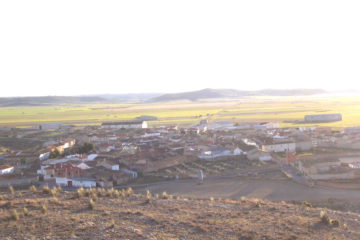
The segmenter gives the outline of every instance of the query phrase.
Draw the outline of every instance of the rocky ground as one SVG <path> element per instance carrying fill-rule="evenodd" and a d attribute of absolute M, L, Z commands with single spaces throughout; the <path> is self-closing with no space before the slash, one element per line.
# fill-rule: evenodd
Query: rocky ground
<path fill-rule="evenodd" d="M 192 199 L 166 194 L 135 194 L 130 190 L 109 190 L 99 189 L 85 190 L 81 189 L 76 192 L 65 192 L 60 189 L 37 189 L 33 188 L 29 191 L 3 191 L 0 195 L 0 239 L 275 239 L 360 239 L 360 215 L 352 212 L 344 212 L 312 207 L 310 203 L 306 203 L 295 205 L 284 202 L 277 203 L 255 199 L 242 198 L 237 201 L 226 199 Z"/>

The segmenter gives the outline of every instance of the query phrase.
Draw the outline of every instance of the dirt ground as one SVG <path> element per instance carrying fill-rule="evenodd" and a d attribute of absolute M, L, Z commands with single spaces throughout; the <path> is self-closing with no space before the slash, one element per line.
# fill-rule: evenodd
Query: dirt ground
<path fill-rule="evenodd" d="M 239 199 L 243 196 L 250 198 L 258 198 L 273 201 L 295 201 L 297 202 L 305 200 L 314 203 L 319 206 L 331 207 L 330 203 L 335 205 L 340 202 L 344 204 L 343 209 L 339 204 L 334 208 L 342 210 L 349 210 L 360 211 L 360 190 L 341 189 L 319 186 L 309 187 L 299 184 L 287 179 L 251 179 L 243 177 L 235 177 L 231 178 L 205 180 L 202 184 L 198 184 L 197 180 L 184 182 L 178 182 L 156 185 L 151 186 L 147 188 L 152 192 L 157 193 L 161 193 L 164 191 L 171 194 L 179 194 L 184 196 L 200 198 L 207 198 L 211 197 L 218 198 L 222 198 Z"/>

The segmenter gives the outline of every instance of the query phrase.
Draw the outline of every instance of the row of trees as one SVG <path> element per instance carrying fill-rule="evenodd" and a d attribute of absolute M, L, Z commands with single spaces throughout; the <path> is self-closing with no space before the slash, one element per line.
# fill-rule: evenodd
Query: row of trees
<path fill-rule="evenodd" d="M 86 154 L 94 150 L 95 148 L 93 144 L 91 143 L 86 142 L 82 145 L 81 145 L 73 147 L 70 152 L 73 154 Z M 52 159 L 52 158 L 56 158 L 60 156 L 62 156 L 65 154 L 61 154 L 56 148 L 55 150 L 51 152 L 49 157 Z"/>

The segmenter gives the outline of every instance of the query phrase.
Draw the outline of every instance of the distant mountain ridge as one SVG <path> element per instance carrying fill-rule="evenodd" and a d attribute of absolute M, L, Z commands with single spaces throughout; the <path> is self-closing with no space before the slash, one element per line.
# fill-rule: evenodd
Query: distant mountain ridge
<path fill-rule="evenodd" d="M 170 94 L 166 94 L 150 99 L 151 102 L 161 102 L 170 101 L 187 100 L 194 101 L 202 99 L 225 98 L 239 98 L 251 96 L 305 96 L 328 93 L 324 90 L 320 89 L 284 89 L 286 90 L 278 89 L 268 89 L 253 91 L 245 91 L 230 89 L 212 89 L 208 88 L 197 91 L 178 93 Z"/>
<path fill-rule="evenodd" d="M 106 99 L 100 97 L 92 96 L 77 97 L 71 96 L 44 96 L 40 97 L 16 97 L 0 98 L 0 106 L 3 107 L 26 106 L 42 106 L 53 105 L 70 104 L 74 104 L 97 103 L 101 103 L 106 101 Z"/>
<path fill-rule="evenodd" d="M 303 96 L 328 93 L 321 89 L 291 89 L 287 90 L 271 89 L 267 89 L 255 91 L 245 91 L 230 89 L 212 89 L 208 88 L 197 91 L 178 93 L 171 94 L 151 93 L 140 93 L 118 94 L 102 94 L 83 96 L 52 96 L 30 97 L 6 97 L 0 98 L 0 107 L 31 106 L 45 106 L 69 104 L 83 104 L 106 103 L 140 102 L 161 102 L 172 101 L 187 100 L 194 101 L 202 99 L 223 99 L 230 98 L 234 99 L 252 96 Z"/>
<path fill-rule="evenodd" d="M 68 104 L 82 104 L 105 103 L 112 103 L 135 102 L 141 102 L 162 95 L 159 93 L 132 93 L 128 94 L 103 94 L 84 96 L 50 96 L 28 97 L 8 97 L 0 98 L 0 107 L 30 106 L 46 106 Z"/>

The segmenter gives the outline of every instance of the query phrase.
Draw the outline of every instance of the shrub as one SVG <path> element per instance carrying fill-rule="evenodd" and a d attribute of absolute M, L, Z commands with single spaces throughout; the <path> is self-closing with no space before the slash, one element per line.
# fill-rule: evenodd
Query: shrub
<path fill-rule="evenodd" d="M 54 188 L 50 190 L 50 194 L 54 197 L 56 197 L 56 196 L 58 193 L 57 188 Z"/>
<path fill-rule="evenodd" d="M 63 191 L 62 187 L 60 186 L 58 186 L 57 191 L 57 192 L 62 193 Z"/>
<path fill-rule="evenodd" d="M 95 201 L 98 201 L 98 197 L 96 192 L 91 194 L 91 198 Z"/>
<path fill-rule="evenodd" d="M 340 224 L 339 220 L 335 219 L 332 219 L 330 222 L 332 226 L 337 227 L 341 226 L 340 225 Z"/>
<path fill-rule="evenodd" d="M 15 209 L 11 211 L 11 219 L 16 221 L 19 220 L 19 215 Z"/>
<path fill-rule="evenodd" d="M 132 196 L 133 194 L 133 190 L 130 186 L 127 190 L 127 192 L 128 196 Z"/>
<path fill-rule="evenodd" d="M 162 194 L 162 199 L 168 199 L 169 197 L 169 195 L 164 191 Z"/>
<path fill-rule="evenodd" d="M 44 214 L 46 214 L 48 210 L 46 204 L 44 203 L 41 207 L 41 212 Z"/>
<path fill-rule="evenodd" d="M 116 190 L 114 192 L 114 197 L 119 198 L 120 196 L 120 191 Z"/>
<path fill-rule="evenodd" d="M 330 219 L 327 213 L 323 211 L 321 211 L 320 214 L 321 222 L 327 225 L 330 225 Z"/>
<path fill-rule="evenodd" d="M 29 189 L 30 192 L 35 193 L 37 192 L 37 190 L 36 186 L 32 185 Z"/>
<path fill-rule="evenodd" d="M 13 187 L 11 186 L 9 186 L 9 190 L 12 195 L 16 194 L 15 193 L 15 191 Z"/>
<path fill-rule="evenodd" d="M 109 227 L 110 228 L 114 228 L 115 226 L 115 222 L 113 218 L 110 222 Z"/>
<path fill-rule="evenodd" d="M 27 208 L 25 207 L 24 206 L 23 211 L 24 215 L 27 216 L 29 215 L 29 212 Z"/>
<path fill-rule="evenodd" d="M 81 188 L 77 189 L 76 193 L 76 197 L 79 198 L 83 197 L 85 194 L 85 190 L 82 186 Z"/>
<path fill-rule="evenodd" d="M 51 192 L 50 188 L 48 186 L 44 186 L 42 189 L 42 193 L 46 194 L 50 194 Z"/>
<path fill-rule="evenodd" d="M 312 204 L 311 203 L 307 201 L 303 201 L 302 204 L 303 206 L 307 207 L 312 208 Z"/>
<path fill-rule="evenodd" d="M 89 201 L 89 207 L 92 211 L 93 210 L 96 208 L 96 204 L 94 200 L 93 202 L 93 199 L 90 198 Z"/>
<path fill-rule="evenodd" d="M 152 196 L 150 191 L 148 189 L 146 192 L 146 202 L 148 203 L 152 203 Z"/>
<path fill-rule="evenodd" d="M 261 208 L 261 204 L 260 200 L 256 199 L 255 202 L 255 207 L 259 208 L 260 206 Z"/>
<path fill-rule="evenodd" d="M 114 188 L 110 188 L 112 189 L 108 189 L 106 195 L 110 197 L 114 197 L 113 196 L 115 192 Z"/>

